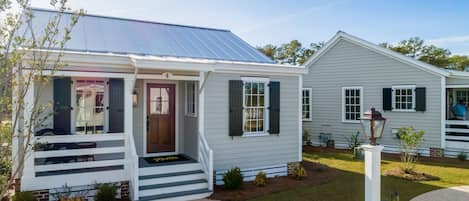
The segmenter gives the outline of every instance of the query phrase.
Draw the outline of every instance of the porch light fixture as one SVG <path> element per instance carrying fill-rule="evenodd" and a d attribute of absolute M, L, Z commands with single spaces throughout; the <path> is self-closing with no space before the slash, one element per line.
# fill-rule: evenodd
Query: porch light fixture
<path fill-rule="evenodd" d="M 366 137 L 370 140 L 370 144 L 372 145 L 376 145 L 376 139 L 381 138 L 384 128 L 386 120 L 379 111 L 376 111 L 374 107 L 371 107 L 370 110 L 366 111 L 360 121 L 362 126 L 363 131 Z"/>
<path fill-rule="evenodd" d="M 136 91 L 133 91 L 132 97 L 132 101 L 133 107 L 136 107 L 138 102 L 138 95 Z"/>

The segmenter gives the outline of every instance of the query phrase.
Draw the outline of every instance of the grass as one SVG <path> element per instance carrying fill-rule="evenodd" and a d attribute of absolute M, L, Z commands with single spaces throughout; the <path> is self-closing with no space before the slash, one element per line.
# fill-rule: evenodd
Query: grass
<path fill-rule="evenodd" d="M 339 170 L 341 174 L 337 179 L 331 182 L 317 186 L 310 186 L 289 190 L 254 199 L 253 201 L 286 201 L 293 200 L 304 201 L 308 200 L 321 201 L 341 201 L 345 200 L 352 201 L 364 201 L 364 166 L 363 161 L 354 160 L 351 153 L 313 152 L 303 153 L 303 160 L 307 161 L 318 162 Z M 414 182 L 389 176 L 382 176 L 382 201 L 390 200 L 391 193 L 396 192 L 399 194 L 400 201 L 406 201 L 416 196 L 429 191 L 442 188 L 464 185 L 469 185 L 469 162 L 461 162 L 457 160 L 449 160 L 445 159 L 444 162 L 432 161 L 418 163 L 415 171 L 429 173 L 442 179 L 435 181 Z M 401 167 L 402 163 L 398 161 L 396 157 L 388 157 L 384 156 L 382 164 L 382 173 L 389 169 Z"/>

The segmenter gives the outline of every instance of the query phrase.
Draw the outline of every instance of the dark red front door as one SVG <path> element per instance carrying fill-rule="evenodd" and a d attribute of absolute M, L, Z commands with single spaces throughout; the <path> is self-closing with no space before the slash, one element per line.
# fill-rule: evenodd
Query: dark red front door
<path fill-rule="evenodd" d="M 147 153 L 171 152 L 175 152 L 175 84 L 147 84 Z"/>

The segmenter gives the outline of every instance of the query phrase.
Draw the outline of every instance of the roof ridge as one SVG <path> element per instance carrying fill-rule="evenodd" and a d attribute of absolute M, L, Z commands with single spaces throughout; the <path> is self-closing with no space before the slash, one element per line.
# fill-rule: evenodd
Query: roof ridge
<path fill-rule="evenodd" d="M 128 18 L 109 16 L 93 14 L 87 14 L 87 13 L 83 15 L 89 17 L 103 18 L 116 20 L 129 21 L 145 23 L 153 24 L 157 24 L 171 26 L 185 27 L 188 28 L 201 29 L 218 31 L 227 32 L 231 32 L 231 31 L 227 29 L 223 29 L 207 27 L 198 26 L 190 25 L 177 24 L 160 22 L 153 21 L 147 20 L 143 20 Z M 31 10 L 34 11 L 45 12 L 58 13 L 58 11 L 57 10 L 42 8 L 35 7 L 31 7 Z M 72 12 L 66 11 L 63 13 L 68 14 L 73 14 Z"/>

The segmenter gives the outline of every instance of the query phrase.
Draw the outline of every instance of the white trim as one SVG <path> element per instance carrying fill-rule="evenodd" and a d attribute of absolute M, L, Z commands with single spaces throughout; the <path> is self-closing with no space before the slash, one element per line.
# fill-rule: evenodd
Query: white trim
<path fill-rule="evenodd" d="M 144 85 L 143 90 L 144 88 L 143 107 L 143 128 L 144 132 L 143 141 L 143 152 L 142 152 L 144 157 L 150 157 L 161 156 L 178 154 L 179 152 L 179 123 L 180 125 L 179 116 L 179 88 L 178 90 L 179 83 L 178 81 L 164 80 L 144 80 Z M 147 133 L 146 129 L 147 103 L 147 85 L 150 84 L 174 84 L 175 86 L 175 99 L 176 97 L 174 108 L 175 106 L 175 152 L 171 152 L 151 153 L 147 153 Z"/>
<path fill-rule="evenodd" d="M 302 114 L 301 112 L 302 121 L 312 121 L 312 88 L 310 87 L 305 87 L 307 88 L 302 88 L 301 92 L 305 91 L 305 90 L 309 92 L 309 104 L 308 102 L 309 106 L 309 117 L 305 119 L 303 117 L 303 107 L 301 107 Z M 301 94 L 301 106 L 303 106 L 303 98 L 304 98 L 302 93 Z"/>
<path fill-rule="evenodd" d="M 53 171 L 66 170 L 84 168 L 93 168 L 109 166 L 122 165 L 126 163 L 128 161 L 125 159 L 116 159 L 114 160 L 93 161 L 79 162 L 73 163 L 57 164 L 39 165 L 35 166 L 35 171 L 39 172 L 48 171 Z"/>
<path fill-rule="evenodd" d="M 445 88 L 450 88 L 448 89 L 455 88 L 469 88 L 469 85 L 446 85 Z"/>
<path fill-rule="evenodd" d="M 184 104 L 185 110 L 185 116 L 192 117 L 197 117 L 197 113 L 198 113 L 197 109 L 198 103 L 198 88 L 199 90 L 198 82 L 194 81 L 195 82 L 186 81 L 185 84 L 185 100 Z M 194 94 L 194 101 L 193 105 L 194 112 L 189 112 L 189 106 L 188 108 L 189 98 L 189 90 L 188 85 L 191 84 L 194 86 L 193 96 Z"/>
<path fill-rule="evenodd" d="M 363 87 L 359 86 L 353 86 L 349 87 L 342 87 L 342 98 L 341 96 L 342 102 L 342 111 L 341 109 L 342 121 L 344 123 L 360 123 L 360 120 L 346 120 L 345 111 L 345 94 L 346 90 L 352 90 L 356 89 L 360 90 L 360 117 L 364 116 L 363 115 L 364 96 L 362 95 L 364 94 L 363 89 L 364 91 Z"/>
<path fill-rule="evenodd" d="M 142 56 L 127 54 L 127 55 L 108 53 L 96 53 L 88 52 L 68 51 L 46 50 L 33 50 L 36 51 L 47 51 L 51 54 L 50 58 L 51 62 L 55 60 L 56 56 L 63 53 L 65 55 L 60 59 L 64 63 L 69 64 L 68 68 L 75 66 L 96 68 L 94 67 L 104 68 L 111 67 L 109 68 L 131 69 L 135 68 L 144 69 L 174 70 L 203 72 L 220 70 L 225 71 L 234 71 L 240 73 L 249 72 L 272 73 L 295 74 L 307 74 L 307 69 L 303 66 L 299 66 L 280 64 L 245 62 L 218 60 L 171 57 L 151 56 Z"/>
<path fill-rule="evenodd" d="M 124 134 L 122 133 L 112 133 L 114 134 L 110 134 L 84 135 L 64 135 L 48 136 L 44 136 L 34 137 L 36 138 L 36 142 L 43 143 L 61 143 L 82 142 L 88 142 L 107 141 L 124 140 Z"/>
<path fill-rule="evenodd" d="M 148 79 L 167 80 L 183 80 L 192 81 L 196 81 L 198 80 L 198 76 L 184 75 L 174 75 L 173 73 L 169 72 L 164 72 L 166 73 L 154 74 L 137 74 L 137 79 Z"/>
<path fill-rule="evenodd" d="M 341 40 L 345 40 L 368 49 L 399 61 L 413 66 L 429 73 L 443 77 L 452 75 L 447 71 L 426 63 L 420 61 L 406 56 L 375 44 L 351 35 L 346 33 L 340 30 L 333 38 L 328 41 L 324 47 L 323 47 L 309 59 L 303 64 L 308 68 L 310 67 L 316 62 L 329 50 L 336 44 Z"/>
<path fill-rule="evenodd" d="M 302 149 L 303 141 L 302 136 L 303 130 L 302 111 L 302 98 L 299 98 L 298 103 L 298 107 L 300 115 L 298 115 L 298 156 L 298 161 L 302 161 Z M 301 74 L 298 79 L 298 89 L 302 89 L 303 87 L 303 77 Z M 298 90 L 299 92 L 298 91 L 299 96 L 297 97 L 301 97 L 302 93 L 302 90 Z M 312 113 L 310 113 L 310 114 L 312 118 Z M 312 109 L 311 105 L 310 108 L 311 109 Z"/>
<path fill-rule="evenodd" d="M 416 99 L 416 93 L 415 88 L 416 90 L 416 85 L 395 85 L 397 86 L 392 86 L 392 100 L 391 102 L 392 110 L 390 111 L 395 112 L 416 112 Z M 408 90 L 406 89 L 411 89 L 412 91 L 412 109 L 395 109 L 395 100 L 396 96 L 395 91 L 398 90 Z"/>
<path fill-rule="evenodd" d="M 441 107 L 440 109 L 441 113 L 440 115 L 441 121 L 441 148 L 445 149 L 446 147 L 446 111 L 447 113 L 446 106 L 446 95 L 447 97 L 446 90 L 446 78 L 444 77 L 442 77 L 440 82 L 441 86 L 440 91 L 441 89 L 440 101 L 442 102 L 440 103 Z"/>
<path fill-rule="evenodd" d="M 113 153 L 121 153 L 126 151 L 125 147 L 123 146 L 119 146 L 121 147 L 114 147 L 94 148 L 75 149 L 63 150 L 43 151 L 36 151 L 34 152 L 35 158 L 57 157 L 66 156 L 90 155 L 98 154 Z"/>
<path fill-rule="evenodd" d="M 243 80 L 242 98 L 243 102 L 243 106 L 242 123 L 243 133 L 242 137 L 250 137 L 267 136 L 271 134 L 268 132 L 269 124 L 269 109 L 270 105 L 269 98 L 269 93 L 270 85 L 269 87 L 270 78 L 262 77 L 241 77 L 242 82 Z M 264 116 L 263 121 L 264 125 L 263 130 L 262 132 L 246 132 L 244 131 L 245 123 L 245 117 L 244 113 L 245 103 L 245 93 L 244 86 L 246 82 L 251 82 L 264 83 Z"/>

